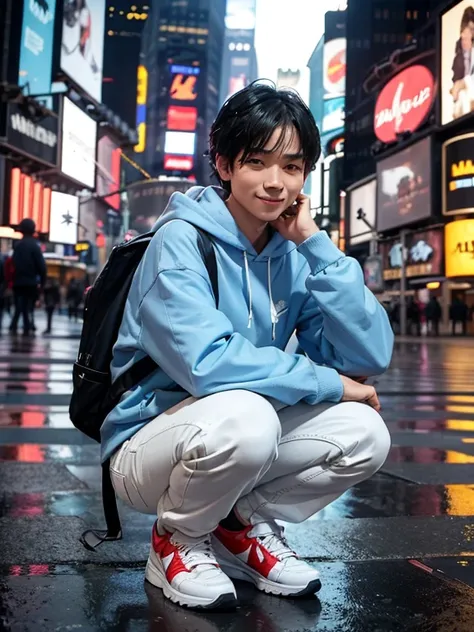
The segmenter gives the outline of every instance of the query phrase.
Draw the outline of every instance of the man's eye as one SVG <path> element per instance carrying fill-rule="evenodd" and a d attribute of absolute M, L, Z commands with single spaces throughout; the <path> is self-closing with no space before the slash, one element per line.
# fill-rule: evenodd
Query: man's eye
<path fill-rule="evenodd" d="M 300 171 L 303 169 L 299 166 L 294 164 L 288 164 L 286 168 L 291 171 Z"/>
<path fill-rule="evenodd" d="M 254 158 L 250 158 L 246 160 L 247 165 L 248 164 L 262 164 L 262 161 L 258 159 Z"/>

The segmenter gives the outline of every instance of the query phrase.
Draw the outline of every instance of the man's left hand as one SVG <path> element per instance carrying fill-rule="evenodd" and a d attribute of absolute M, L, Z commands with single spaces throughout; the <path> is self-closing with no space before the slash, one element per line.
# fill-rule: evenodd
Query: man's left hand
<path fill-rule="evenodd" d="M 270 223 L 285 239 L 292 241 L 298 246 L 314 234 L 320 231 L 319 229 L 311 216 L 310 209 L 310 201 L 309 197 L 303 194 L 299 194 L 294 204 L 290 207 L 276 220 Z"/>

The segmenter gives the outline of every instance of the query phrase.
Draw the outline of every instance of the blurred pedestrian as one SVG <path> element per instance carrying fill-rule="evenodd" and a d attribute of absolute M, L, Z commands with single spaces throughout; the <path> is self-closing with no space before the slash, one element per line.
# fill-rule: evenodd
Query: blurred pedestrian
<path fill-rule="evenodd" d="M 468 314 L 469 310 L 467 305 L 463 299 L 459 296 L 455 296 L 450 306 L 450 319 L 452 322 L 452 336 L 456 335 L 457 322 L 461 324 L 462 335 L 466 335 L 467 331 L 467 326 Z"/>
<path fill-rule="evenodd" d="M 441 305 L 438 300 L 435 296 L 431 296 L 429 301 L 425 309 L 425 313 L 428 325 L 429 332 L 434 333 L 435 337 L 439 335 L 439 323 L 441 319 L 442 313 Z"/>
<path fill-rule="evenodd" d="M 5 302 L 6 284 L 4 264 L 5 260 L 4 260 L 3 256 L 0 256 L 0 334 L 2 328 L 3 318 L 3 314 L 5 306 Z"/>
<path fill-rule="evenodd" d="M 82 301 L 83 297 L 83 289 L 82 285 L 79 280 L 74 277 L 69 281 L 66 299 L 68 304 L 68 314 L 69 320 L 73 319 L 77 322 L 79 314 L 79 307 Z"/>
<path fill-rule="evenodd" d="M 408 331 L 409 335 L 414 335 L 421 336 L 421 307 L 419 301 L 412 296 L 408 299 L 407 310 L 407 315 Z M 415 334 L 413 334 L 413 329 L 415 329 Z"/>
<path fill-rule="evenodd" d="M 17 230 L 23 234 L 23 238 L 15 245 L 12 258 L 14 269 L 13 292 L 14 292 L 15 310 L 10 326 L 10 333 L 17 333 L 18 322 L 21 314 L 23 321 L 23 335 L 29 335 L 32 331 L 31 315 L 38 292 L 38 285 L 43 286 L 46 276 L 46 266 L 44 258 L 38 243 L 34 236 L 36 225 L 32 219 L 26 218 L 20 222 Z"/>
<path fill-rule="evenodd" d="M 61 299 L 58 280 L 48 276 L 43 291 L 44 305 L 47 316 L 47 327 L 43 334 L 50 334 L 52 331 L 52 320 L 55 309 L 59 306 Z"/>

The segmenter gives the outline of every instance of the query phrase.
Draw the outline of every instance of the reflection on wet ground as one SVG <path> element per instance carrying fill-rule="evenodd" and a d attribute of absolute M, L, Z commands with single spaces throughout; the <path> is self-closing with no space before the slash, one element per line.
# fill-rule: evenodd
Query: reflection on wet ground
<path fill-rule="evenodd" d="M 0 628 L 11 630 L 158 630 L 162 632 L 268 632 L 328 630 L 376 632 L 411 630 L 472 632 L 474 616 L 474 526 L 474 383 L 471 358 L 474 352 L 474 341 L 451 341 L 434 344 L 411 342 L 398 344 L 390 371 L 377 380 L 385 419 L 391 432 L 393 445 L 385 467 L 374 478 L 355 487 L 303 525 L 286 525 L 291 545 L 321 568 L 324 584 L 318 600 L 285 601 L 263 595 L 244 585 L 239 585 L 242 606 L 233 614 L 205 615 L 186 612 L 164 602 L 160 592 L 150 586 L 143 587 L 143 564 L 147 554 L 152 516 L 141 516 L 121 505 L 125 537 L 121 543 L 107 544 L 97 554 L 85 552 L 76 539 L 85 526 L 101 518 L 99 448 L 73 430 L 68 417 L 68 399 L 72 388 L 71 370 L 78 344 L 78 327 L 59 319 L 57 337 L 28 339 L 0 338 L 0 538 L 2 546 L 0 565 Z"/>
<path fill-rule="evenodd" d="M 160 591 L 144 581 L 142 569 L 118 565 L 113 567 L 101 566 L 49 567 L 45 565 L 7 568 L 10 577 L 3 580 L 4 597 L 1 615 L 16 619 L 16 630 L 39 632 L 70 629 L 93 630 L 179 632 L 293 632 L 325 631 L 330 632 L 414 631 L 471 632 L 474 618 L 474 592 L 461 582 L 450 579 L 430 566 L 430 559 L 418 564 L 402 561 L 380 563 L 372 562 L 352 564 L 332 563 L 318 565 L 325 580 L 319 596 L 300 600 L 284 600 L 259 593 L 246 584 L 236 582 L 240 605 L 234 612 L 201 614 L 183 610 L 164 600 Z M 48 598 L 53 593 L 54 601 Z"/>

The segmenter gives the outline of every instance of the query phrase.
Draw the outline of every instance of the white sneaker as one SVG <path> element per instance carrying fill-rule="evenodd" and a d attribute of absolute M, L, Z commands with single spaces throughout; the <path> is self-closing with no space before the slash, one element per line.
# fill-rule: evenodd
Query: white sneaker
<path fill-rule="evenodd" d="M 318 571 L 306 562 L 298 558 L 295 552 L 290 549 L 283 534 L 283 529 L 275 522 L 263 522 L 246 527 L 240 531 L 230 531 L 219 526 L 213 534 L 212 541 L 216 557 L 224 572 L 232 578 L 253 582 L 258 589 L 270 594 L 282 596 L 299 596 L 313 594 L 321 589 L 321 584 Z"/>
<path fill-rule="evenodd" d="M 190 538 L 178 532 L 159 534 L 155 523 L 153 529 L 151 549 L 146 568 L 145 577 L 150 583 L 161 589 L 166 597 L 175 603 L 191 608 L 214 609 L 225 609 L 235 607 L 237 603 L 236 591 L 232 582 L 229 578 L 220 568 L 214 554 L 209 535 L 202 538 Z"/>

